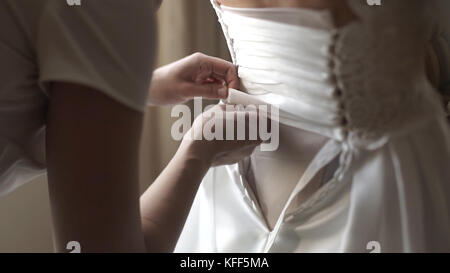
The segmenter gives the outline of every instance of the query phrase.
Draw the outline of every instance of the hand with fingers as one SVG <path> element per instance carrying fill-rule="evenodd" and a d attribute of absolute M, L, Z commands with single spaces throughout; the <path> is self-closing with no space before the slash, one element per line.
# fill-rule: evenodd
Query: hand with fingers
<path fill-rule="evenodd" d="M 225 105 L 215 105 L 197 117 L 192 127 L 183 138 L 182 146 L 187 145 L 191 147 L 190 151 L 199 158 L 206 162 L 207 166 L 216 166 L 233 164 L 252 154 L 255 148 L 262 143 L 261 137 L 258 129 L 260 117 L 256 109 L 246 109 L 240 110 L 233 107 L 228 107 Z"/>
<path fill-rule="evenodd" d="M 227 109 L 226 105 L 215 105 L 197 117 L 194 123 L 183 139 L 175 155 L 162 172 L 141 197 L 141 209 L 142 225 L 148 252 L 173 252 L 187 218 L 200 184 L 211 166 L 215 166 L 233 164 L 250 155 L 257 146 L 262 143 L 261 139 L 258 135 L 256 128 L 252 128 L 259 120 L 259 115 L 256 109 L 248 108 L 243 109 L 235 108 Z"/>
<path fill-rule="evenodd" d="M 206 99 L 225 99 L 228 95 L 228 88 L 238 89 L 239 85 L 239 81 L 236 67 L 231 63 L 221 59 L 205 55 L 201 53 L 196 53 L 170 64 L 159 68 L 154 72 L 149 95 L 149 105 L 166 105 L 177 104 L 186 102 L 195 97 L 202 97 Z"/>

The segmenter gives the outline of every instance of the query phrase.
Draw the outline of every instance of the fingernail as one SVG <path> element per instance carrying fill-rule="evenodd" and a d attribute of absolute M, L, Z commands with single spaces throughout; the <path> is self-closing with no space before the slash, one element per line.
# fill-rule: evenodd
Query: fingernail
<path fill-rule="evenodd" d="M 227 98 L 228 96 L 228 91 L 226 86 L 222 87 L 218 90 L 218 95 L 222 98 Z"/>

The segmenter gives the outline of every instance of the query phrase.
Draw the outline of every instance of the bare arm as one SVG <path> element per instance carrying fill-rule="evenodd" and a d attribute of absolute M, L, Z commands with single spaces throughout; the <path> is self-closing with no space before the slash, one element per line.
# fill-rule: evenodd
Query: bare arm
<path fill-rule="evenodd" d="M 261 142 L 257 141 L 198 141 L 184 140 L 176 155 L 158 178 L 139 200 L 138 173 L 138 154 L 143 117 L 142 113 L 134 111 L 97 91 L 81 85 L 62 83 L 54 83 L 51 90 L 47 134 L 47 154 L 49 189 L 54 223 L 55 243 L 57 251 L 64 251 L 68 241 L 78 241 L 81 245 L 81 252 L 165 252 L 172 251 L 183 226 L 199 184 L 210 165 L 232 163 L 249 154 Z M 196 54 L 159 70 L 154 77 L 150 94 L 150 102 L 161 104 L 182 102 L 199 95 L 210 98 L 226 97 L 227 92 L 223 93 L 218 91 L 225 85 L 236 88 L 238 83 L 236 70 L 231 63 L 201 54 Z M 222 107 L 217 106 L 212 110 L 223 111 Z M 194 127 L 201 127 L 202 123 L 195 122 Z"/>
<path fill-rule="evenodd" d="M 78 241 L 81 245 L 81 252 L 145 252 L 145 247 L 139 211 L 138 164 L 138 150 L 142 124 L 143 114 L 129 109 L 99 92 L 86 87 L 73 84 L 55 83 L 52 88 L 48 116 L 47 141 L 48 180 L 53 219 L 56 251 L 65 252 L 66 244 L 70 241 Z"/>
<path fill-rule="evenodd" d="M 234 163 L 251 154 L 260 141 L 229 141 L 215 140 L 211 141 L 201 140 L 197 141 L 185 138 L 175 156 L 157 179 L 141 197 L 141 210 L 143 222 L 143 229 L 146 236 L 147 250 L 153 252 L 172 252 L 178 239 L 190 210 L 199 185 L 210 166 Z M 216 112 L 226 113 L 224 105 L 215 107 L 195 120 L 193 127 L 196 133 L 202 132 L 200 120 L 205 124 L 212 118 L 211 113 Z M 248 133 L 249 116 L 255 113 L 233 111 L 235 127 L 238 115 L 244 115 L 246 119 L 246 128 Z M 227 118 L 219 119 L 224 125 Z M 224 136 L 227 134 L 224 129 Z"/>
<path fill-rule="evenodd" d="M 174 248 L 190 210 L 196 193 L 201 181 L 209 167 L 208 162 L 203 160 L 195 155 L 192 150 L 192 146 L 182 144 L 179 149 L 168 165 L 157 179 L 141 197 L 141 208 L 143 229 L 146 236 L 146 244 L 149 252 L 171 252 Z"/>

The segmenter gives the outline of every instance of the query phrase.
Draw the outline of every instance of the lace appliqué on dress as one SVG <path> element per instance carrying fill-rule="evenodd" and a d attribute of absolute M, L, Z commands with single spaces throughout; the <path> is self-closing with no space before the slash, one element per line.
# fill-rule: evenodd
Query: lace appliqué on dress
<path fill-rule="evenodd" d="M 349 131 L 348 142 L 353 145 L 370 149 L 379 147 L 387 142 L 389 136 L 408 127 L 419 120 L 430 115 L 430 104 L 436 106 L 439 102 L 425 76 L 423 58 L 423 22 L 422 18 L 413 17 L 421 12 L 411 10 L 422 8 L 418 1 L 384 1 L 382 7 L 377 8 L 366 5 L 364 1 L 351 0 L 347 2 L 359 18 L 356 22 L 351 23 L 340 30 L 337 42 L 335 55 L 337 82 L 339 88 L 343 91 Z"/>

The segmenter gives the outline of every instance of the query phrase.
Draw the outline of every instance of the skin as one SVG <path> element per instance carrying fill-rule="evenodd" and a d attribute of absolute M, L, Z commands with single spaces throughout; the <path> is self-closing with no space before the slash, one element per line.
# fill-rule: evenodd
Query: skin
<path fill-rule="evenodd" d="M 185 137 L 175 156 L 153 184 L 141 197 L 141 207 L 144 233 L 148 250 L 152 252 L 168 252 L 173 251 L 188 215 L 198 188 L 203 177 L 211 166 L 235 163 L 251 154 L 260 141 L 203 141 L 199 142 Z M 201 121 L 205 124 L 211 118 L 211 113 L 218 112 L 225 113 L 225 107 L 218 105 L 205 113 L 195 121 L 193 128 L 202 128 Z M 248 118 L 255 113 L 239 112 L 234 112 L 234 120 L 238 120 L 239 116 L 246 117 L 246 124 L 248 124 Z M 189 131 L 186 136 L 191 136 L 200 130 Z M 225 128 L 226 118 L 221 120 Z M 224 129 L 223 139 L 227 135 Z M 210 151 L 221 151 L 212 153 Z"/>
<path fill-rule="evenodd" d="M 236 68 L 229 63 L 223 61 L 218 58 L 207 56 L 201 53 L 197 53 L 168 65 L 161 67 L 154 71 L 149 100 L 149 105 L 158 105 L 177 104 L 185 102 L 196 96 L 209 99 L 226 98 L 227 94 L 225 86 L 234 88 L 239 86 L 239 81 L 236 75 L 237 73 Z"/>
<path fill-rule="evenodd" d="M 144 252 L 145 248 L 139 214 L 138 157 L 139 144 L 143 120 L 143 114 L 124 107 L 94 89 L 69 83 L 54 83 L 50 95 L 47 130 L 47 146 L 48 183 L 52 213 L 55 245 L 57 252 L 65 252 L 67 241 L 79 241 L 83 252 Z"/>
<path fill-rule="evenodd" d="M 48 180 L 56 251 L 65 252 L 68 241 L 78 241 L 81 245 L 81 252 L 169 252 L 173 250 L 187 216 L 198 186 L 209 167 L 213 165 L 236 162 L 245 156 L 249 155 L 260 142 L 256 141 L 196 141 L 185 138 L 178 151 L 170 163 L 148 190 L 140 198 L 138 183 L 138 159 L 144 114 L 128 108 L 100 92 L 85 86 L 62 82 L 54 82 L 51 87 L 46 137 L 47 147 Z M 228 62 L 200 54 L 195 54 L 176 63 L 157 70 L 151 84 L 149 102 L 153 104 L 181 103 L 195 96 L 202 95 L 212 98 L 226 97 L 227 92 L 220 96 L 218 90 L 225 84 L 229 87 L 238 88 L 237 74 L 234 66 Z M 196 121 L 193 126 L 195 132 L 202 132 L 202 122 Z M 221 108 L 217 107 L 210 111 L 225 111 Z M 205 119 L 203 115 L 196 120 Z"/>

